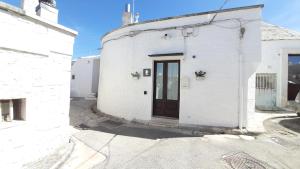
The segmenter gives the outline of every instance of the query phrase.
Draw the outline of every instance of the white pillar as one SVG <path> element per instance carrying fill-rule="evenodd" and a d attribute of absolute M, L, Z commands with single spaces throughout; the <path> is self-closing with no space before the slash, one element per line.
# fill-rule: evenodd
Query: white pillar
<path fill-rule="evenodd" d="M 2 102 L 0 100 L 0 115 L 1 117 L 0 122 L 4 121 L 3 120 L 2 109 Z"/>
<path fill-rule="evenodd" d="M 9 117 L 10 119 L 8 120 L 12 121 L 14 119 L 13 115 L 14 117 L 13 105 L 13 101 L 11 100 L 9 100 Z"/>

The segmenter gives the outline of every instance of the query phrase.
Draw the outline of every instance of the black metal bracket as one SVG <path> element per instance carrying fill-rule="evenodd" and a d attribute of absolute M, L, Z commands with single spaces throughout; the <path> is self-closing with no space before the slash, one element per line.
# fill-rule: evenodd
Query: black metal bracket
<path fill-rule="evenodd" d="M 207 73 L 203 71 L 198 71 L 200 72 L 195 72 L 196 78 L 202 77 L 206 77 L 206 75 Z"/>
<path fill-rule="evenodd" d="M 131 75 L 134 79 L 135 78 L 139 79 L 140 78 L 140 74 L 137 72 L 133 73 L 131 73 Z"/>

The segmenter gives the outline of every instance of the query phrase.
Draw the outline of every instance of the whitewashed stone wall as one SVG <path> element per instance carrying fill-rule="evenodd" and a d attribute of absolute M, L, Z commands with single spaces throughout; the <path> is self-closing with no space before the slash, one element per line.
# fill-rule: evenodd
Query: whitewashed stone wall
<path fill-rule="evenodd" d="M 266 40 L 262 41 L 262 61 L 258 68 L 257 73 L 274 73 L 277 75 L 277 79 L 276 102 L 276 106 L 280 107 L 284 107 L 287 106 L 287 95 L 288 87 L 287 89 L 288 81 L 288 55 L 291 54 L 300 54 L 300 37 L 297 41 L 297 39 L 285 39 Z"/>
<path fill-rule="evenodd" d="M 288 54 L 295 54 L 300 55 L 300 32 L 295 31 L 282 27 L 270 24 L 271 23 L 261 22 L 262 38 L 262 60 L 258 68 L 257 73 L 269 73 L 276 74 L 277 80 L 276 87 L 276 99 L 272 94 L 267 95 L 265 94 L 261 100 L 257 99 L 257 105 L 265 105 L 266 107 L 270 106 L 267 102 L 271 100 L 276 100 L 276 105 L 270 105 L 273 106 L 283 107 L 287 106 L 288 100 L 287 102 L 288 92 Z"/>
<path fill-rule="evenodd" d="M 72 66 L 72 75 L 76 78 L 71 80 L 71 97 L 89 97 L 93 94 L 96 94 L 98 91 L 99 77 L 99 73 L 100 61 L 99 56 L 92 56 L 88 57 L 84 57 L 80 58 L 75 61 L 74 62 Z"/>
<path fill-rule="evenodd" d="M 180 102 L 179 123 L 185 125 L 198 125 L 232 127 L 245 127 L 247 122 L 247 112 L 254 111 L 255 95 L 255 72 L 261 60 L 261 33 L 260 29 L 261 7 L 255 7 L 247 9 L 229 11 L 218 14 L 213 24 L 191 29 L 192 34 L 184 39 L 182 29 L 183 28 L 155 31 L 156 29 L 203 23 L 210 21 L 214 14 L 208 14 L 162 20 L 124 27 L 106 35 L 102 40 L 103 46 L 101 57 L 98 108 L 102 112 L 125 118 L 129 120 L 135 119 L 149 121 L 152 117 L 153 95 L 153 64 L 155 60 L 180 60 L 181 66 L 180 76 L 189 79 L 189 88 L 180 86 Z M 138 71 L 141 75 L 144 68 L 152 68 L 152 77 L 143 77 L 139 80 L 132 79 L 130 73 Z M 177 52 L 184 52 L 184 57 L 173 57 L 151 58 L 147 55 L 161 53 L 175 53 Z M 200 80 L 196 80 L 195 75 L 195 71 L 203 70 L 207 72 L 207 78 Z M 246 29 L 244 36 L 240 39 L 240 31 L 239 22 L 233 19 L 238 17 L 242 22 L 243 27 Z M 165 33 L 169 35 L 169 38 L 164 38 Z M 148 95 L 144 95 L 144 91 L 148 91 Z M 195 54 L 196 58 L 192 59 Z"/>
<path fill-rule="evenodd" d="M 40 20 L 34 19 L 29 16 L 22 16 L 18 13 L 1 10 L 0 19 L 1 24 L 0 31 L 0 70 L 0 84 L 1 88 L 0 99 L 10 99 L 25 98 L 27 110 L 26 117 L 27 121 L 39 122 L 46 118 L 45 122 L 49 122 L 49 117 L 55 118 L 58 114 L 66 116 L 68 112 L 70 84 L 71 58 L 72 59 L 74 38 L 76 33 L 61 28 L 57 28 L 55 24 L 48 24 Z M 50 123 L 56 123 L 55 119 L 54 121 Z M 67 122 L 64 118 L 62 121 Z"/>
<path fill-rule="evenodd" d="M 26 119 L 21 131 L 17 132 L 17 127 L 12 130 L 0 130 L 2 147 L 0 154 L 7 151 L 6 156 L 9 160 L 20 160 L 27 159 L 26 154 L 22 149 L 26 149 L 31 156 L 37 158 L 39 153 L 43 152 L 45 155 L 48 150 L 52 150 L 60 145 L 68 142 L 69 134 L 67 129 L 69 125 L 70 80 L 71 62 L 74 40 L 77 32 L 55 23 L 52 23 L 31 14 L 27 14 L 21 9 L 0 2 L 0 7 L 0 71 L 0 100 L 15 99 L 26 99 Z M 19 153 L 18 157 L 23 155 L 24 157 L 19 159 L 12 156 Z M 30 128 L 31 132 L 24 130 L 26 128 Z M 5 143 L 5 138 L 14 142 L 9 141 Z M 10 158 L 9 153 L 15 152 Z M 19 147 L 20 151 L 16 150 L 15 147 Z M 0 122 L 0 127 L 4 124 Z M 31 136 L 30 133 L 36 133 Z"/>

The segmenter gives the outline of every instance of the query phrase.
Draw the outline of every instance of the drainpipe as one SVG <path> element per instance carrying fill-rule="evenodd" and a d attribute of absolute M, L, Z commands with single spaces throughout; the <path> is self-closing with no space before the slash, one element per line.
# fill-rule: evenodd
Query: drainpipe
<path fill-rule="evenodd" d="M 189 36 L 184 36 L 184 54 L 182 60 L 185 60 L 187 53 L 187 37 Z"/>
<path fill-rule="evenodd" d="M 0 117 L 1 115 L 0 123 L 5 120 L 3 120 L 2 109 L 2 103 L 0 99 Z"/>
<path fill-rule="evenodd" d="M 238 50 L 239 64 L 239 120 L 238 118 L 239 124 L 239 128 L 241 131 L 244 127 L 243 123 L 244 119 L 244 85 L 243 83 L 244 79 L 244 62 L 242 52 L 242 40 L 244 36 L 245 32 L 245 28 L 243 28 L 241 22 L 240 23 L 240 30 Z"/>
<path fill-rule="evenodd" d="M 184 54 L 182 60 L 185 60 L 187 53 L 187 38 L 190 36 L 185 32 L 186 30 L 187 29 L 182 29 L 181 31 L 183 38 L 183 47 L 184 49 L 183 50 Z"/>
<path fill-rule="evenodd" d="M 244 95 L 243 90 L 243 69 L 242 64 L 243 66 L 242 60 L 242 56 L 239 51 L 239 111 L 238 109 L 239 113 L 239 129 L 242 130 L 243 128 L 243 113 L 244 103 L 243 99 Z"/>

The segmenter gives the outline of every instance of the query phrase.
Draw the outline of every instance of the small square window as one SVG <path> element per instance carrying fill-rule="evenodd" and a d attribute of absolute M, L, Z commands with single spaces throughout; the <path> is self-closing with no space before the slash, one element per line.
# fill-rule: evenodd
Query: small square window
<path fill-rule="evenodd" d="M 72 75 L 72 80 L 76 79 L 75 78 L 75 75 Z"/>

